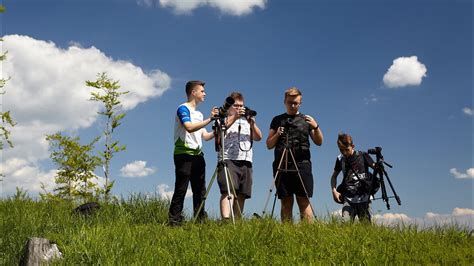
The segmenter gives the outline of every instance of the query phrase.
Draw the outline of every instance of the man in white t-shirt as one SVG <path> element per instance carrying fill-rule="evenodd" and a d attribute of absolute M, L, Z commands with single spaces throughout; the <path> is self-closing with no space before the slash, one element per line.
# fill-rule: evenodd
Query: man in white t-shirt
<path fill-rule="evenodd" d="M 217 178 L 221 193 L 220 203 L 221 217 L 227 220 L 230 216 L 231 205 L 235 216 L 240 217 L 243 211 L 245 200 L 251 197 L 252 179 L 252 150 L 253 140 L 258 141 L 262 139 L 262 134 L 255 121 L 255 113 L 247 111 L 244 105 L 244 98 L 242 94 L 238 92 L 232 92 L 229 97 L 234 98 L 234 104 L 227 110 L 227 117 L 225 121 L 227 130 L 226 131 L 224 141 L 224 162 L 227 166 L 230 174 L 229 179 L 229 186 L 232 192 L 228 192 L 226 180 L 222 165 L 219 165 L 218 174 Z M 232 184 L 238 197 L 233 196 Z M 231 200 L 227 199 L 230 194 Z M 218 156 L 222 156 L 220 152 Z"/>
<path fill-rule="evenodd" d="M 204 101 L 206 95 L 204 87 L 205 83 L 201 81 L 189 81 L 186 85 L 187 102 L 182 104 L 178 107 L 175 120 L 174 137 L 175 144 L 174 151 L 174 156 L 175 172 L 176 178 L 174 191 L 169 210 L 169 225 L 175 226 L 179 225 L 183 222 L 184 218 L 182 214 L 185 196 L 190 182 L 193 195 L 193 205 L 194 215 L 201 219 L 205 217 L 204 205 L 199 214 L 197 212 L 205 195 L 206 190 L 205 185 L 205 162 L 202 151 L 202 138 L 207 141 L 214 137 L 213 132 L 207 132 L 204 127 L 209 124 L 218 112 L 217 108 L 213 108 L 210 115 L 207 119 L 203 120 L 203 114 L 196 109 L 198 104 Z"/>

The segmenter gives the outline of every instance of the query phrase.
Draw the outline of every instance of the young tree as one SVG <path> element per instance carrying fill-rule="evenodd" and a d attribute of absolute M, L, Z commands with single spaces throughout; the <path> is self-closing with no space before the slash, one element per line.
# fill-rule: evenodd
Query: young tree
<path fill-rule="evenodd" d="M 121 123 L 120 121 L 125 117 L 125 113 L 121 112 L 120 96 L 128 93 L 128 91 L 124 92 L 119 91 L 120 86 L 118 81 L 115 81 L 109 78 L 106 73 L 98 73 L 96 81 L 86 81 L 86 86 L 91 87 L 98 91 L 92 91 L 90 100 L 93 101 L 101 102 L 104 106 L 103 110 L 98 112 L 99 114 L 104 116 L 106 121 L 105 128 L 103 132 L 105 139 L 105 150 L 100 153 L 103 159 L 103 166 L 105 178 L 105 199 L 107 200 L 114 183 L 114 181 L 110 181 L 110 161 L 115 153 L 125 150 L 125 145 L 119 145 L 119 141 L 114 141 L 112 137 L 113 132 Z"/>
<path fill-rule="evenodd" d="M 94 171 L 101 163 L 100 157 L 93 155 L 94 145 L 100 138 L 97 138 L 87 145 L 80 145 L 78 137 L 73 138 L 65 136 L 60 133 L 47 135 L 46 140 L 49 141 L 51 153 L 50 157 L 58 167 L 58 170 L 55 179 L 57 186 L 54 190 L 56 194 L 47 193 L 46 195 L 42 195 L 43 198 L 59 198 L 71 200 L 79 198 L 85 201 L 97 200 L 103 192 L 96 183 L 92 182 L 95 177 Z"/>
<path fill-rule="evenodd" d="M 0 127 L 0 151 L 4 149 L 4 144 L 7 143 L 9 147 L 13 148 L 13 144 L 10 139 L 10 132 L 9 128 L 14 126 L 16 124 L 13 120 L 10 115 L 10 111 L 0 111 L 1 122 Z M 3 88 L 8 80 L 8 79 L 3 78 L 1 75 L 0 80 L 0 95 L 6 94 L 3 90 Z M 6 59 L 6 56 L 7 52 L 4 53 L 0 52 L 0 63 Z M 5 9 L 3 5 L 0 5 L 0 13 L 4 13 Z M 4 174 L 0 173 L 0 180 L 3 175 Z M 4 41 L 1 39 L 0 37 L 0 41 Z"/>

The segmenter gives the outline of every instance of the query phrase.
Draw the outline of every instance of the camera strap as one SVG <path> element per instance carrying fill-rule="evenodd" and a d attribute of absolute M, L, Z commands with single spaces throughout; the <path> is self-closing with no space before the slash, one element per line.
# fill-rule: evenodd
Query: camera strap
<path fill-rule="evenodd" d="M 351 170 L 353 174 L 355 174 L 357 177 L 358 179 L 359 177 L 357 170 L 356 172 L 355 170 L 350 162 L 349 162 L 347 157 L 344 157 L 344 164 L 345 162 L 346 166 L 349 166 L 349 170 Z M 348 175 L 349 178 L 350 174 L 349 176 L 350 172 Z"/>
<path fill-rule="evenodd" d="M 240 139 L 241 125 L 239 120 L 238 131 L 238 135 L 239 149 L 244 152 L 247 152 L 251 150 L 253 146 L 253 131 L 252 127 L 249 122 L 250 128 L 250 147 L 247 149 L 242 149 L 240 142 Z"/>

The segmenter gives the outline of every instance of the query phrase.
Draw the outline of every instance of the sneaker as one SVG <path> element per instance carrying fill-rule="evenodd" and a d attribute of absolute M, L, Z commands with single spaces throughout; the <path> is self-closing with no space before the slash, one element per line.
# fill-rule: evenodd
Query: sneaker
<path fill-rule="evenodd" d="M 182 215 L 180 215 L 176 218 L 177 217 L 169 217 L 168 221 L 168 225 L 173 227 L 176 226 L 181 226 L 183 224 L 184 218 Z"/>

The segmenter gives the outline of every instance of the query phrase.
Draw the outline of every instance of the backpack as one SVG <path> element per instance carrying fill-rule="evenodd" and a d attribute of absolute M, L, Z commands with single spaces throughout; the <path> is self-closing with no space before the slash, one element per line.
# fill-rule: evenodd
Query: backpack
<path fill-rule="evenodd" d="M 376 194 L 380 187 L 380 179 L 376 176 L 376 172 L 374 169 L 374 173 L 370 173 L 370 171 L 368 171 L 367 176 L 367 178 L 361 180 L 363 187 L 364 190 L 370 195 L 374 195 Z"/>
<path fill-rule="evenodd" d="M 349 167 L 349 169 L 359 177 L 359 181 L 354 185 L 347 185 L 343 177 L 341 184 L 335 189 L 340 193 L 347 196 L 352 196 L 358 194 L 364 194 L 375 195 L 378 190 L 379 190 L 380 186 L 380 180 L 377 176 L 376 169 L 373 174 L 369 171 L 364 175 L 359 175 L 359 173 L 353 169 L 352 165 L 347 162 L 347 158 L 342 157 L 345 158 L 340 162 L 344 165 Z M 359 157 L 361 155 L 364 165 L 364 169 L 368 168 L 364 155 L 362 152 L 357 151 Z"/>

